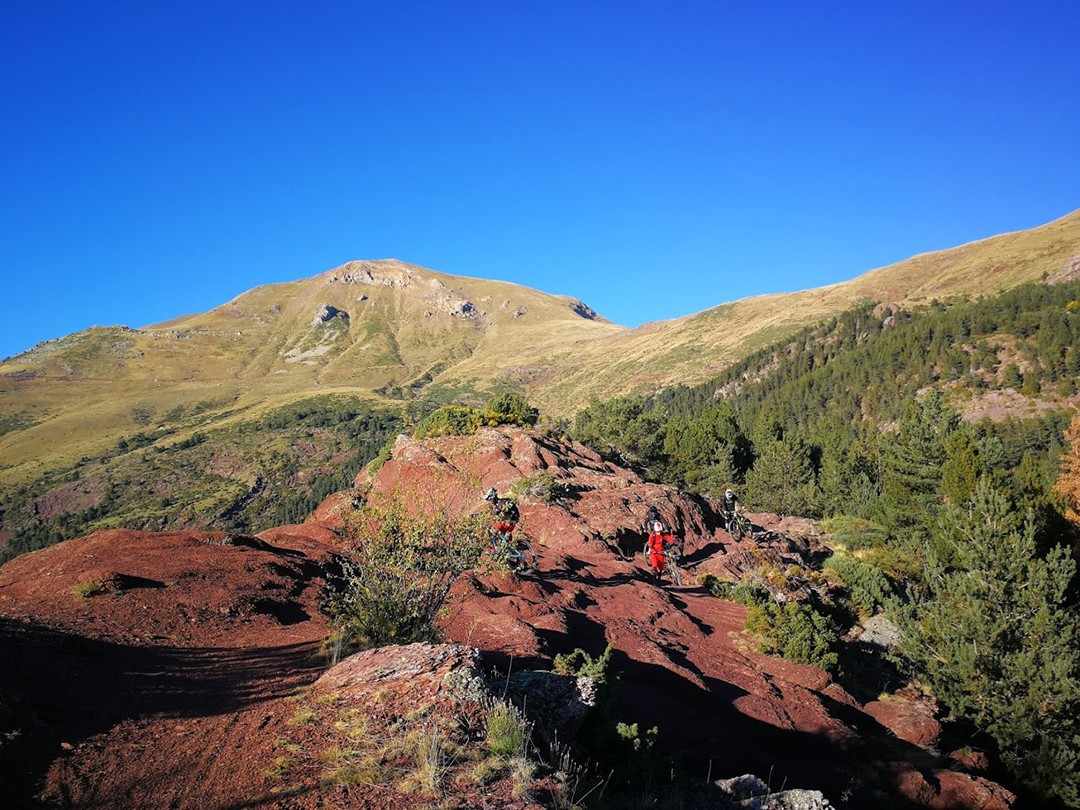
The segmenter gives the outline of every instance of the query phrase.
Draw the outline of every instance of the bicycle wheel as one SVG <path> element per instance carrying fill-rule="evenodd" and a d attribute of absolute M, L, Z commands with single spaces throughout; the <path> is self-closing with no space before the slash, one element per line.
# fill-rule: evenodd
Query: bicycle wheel
<path fill-rule="evenodd" d="M 672 582 L 676 586 L 682 586 L 682 579 L 681 570 L 677 563 L 673 561 L 668 564 L 667 572 Z"/>
<path fill-rule="evenodd" d="M 742 523 L 737 515 L 729 516 L 726 522 L 726 529 L 729 534 L 730 535 L 737 540 L 742 540 L 744 533 Z"/>
<path fill-rule="evenodd" d="M 682 586 L 682 581 L 681 570 L 678 564 L 679 553 L 669 553 L 664 555 L 664 572 L 670 579 L 675 586 Z"/>
<path fill-rule="evenodd" d="M 737 522 L 739 526 L 740 539 L 744 536 L 749 537 L 751 540 L 753 537 L 753 530 L 752 525 L 746 517 L 739 515 L 737 518 Z"/>
<path fill-rule="evenodd" d="M 512 572 L 520 574 L 529 574 L 536 571 L 536 554 L 532 545 L 527 539 L 519 538 L 514 540 L 511 546 L 507 549 L 508 566 Z"/>

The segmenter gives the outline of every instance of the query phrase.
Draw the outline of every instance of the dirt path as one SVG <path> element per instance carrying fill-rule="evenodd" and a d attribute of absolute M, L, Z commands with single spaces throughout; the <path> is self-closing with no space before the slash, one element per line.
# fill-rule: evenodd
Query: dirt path
<path fill-rule="evenodd" d="M 217 806 L 246 797 L 221 796 L 211 804 L 207 801 L 233 779 L 215 771 L 215 761 L 232 771 L 246 760 L 231 750 L 248 748 L 254 772 L 271 761 L 263 736 L 251 734 L 282 714 L 281 700 L 313 682 L 324 670 L 315 640 L 267 647 L 217 648 L 132 647 L 74 636 L 24 624 L 4 621 L 0 623 L 0 645 L 5 655 L 0 687 L 15 700 L 19 715 L 28 722 L 23 730 L 27 743 L 16 748 L 17 757 L 6 765 L 5 781 L 15 800 L 29 807 L 32 795 L 45 786 L 44 798 L 60 807 Z"/>

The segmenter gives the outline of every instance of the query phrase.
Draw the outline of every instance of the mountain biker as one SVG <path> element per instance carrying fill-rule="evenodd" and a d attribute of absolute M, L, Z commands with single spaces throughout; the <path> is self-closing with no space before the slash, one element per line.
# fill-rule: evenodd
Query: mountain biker
<path fill-rule="evenodd" d="M 739 501 L 732 489 L 728 488 L 725 492 L 721 501 L 721 505 L 725 518 L 733 517 L 738 514 L 738 507 Z"/>
<path fill-rule="evenodd" d="M 497 546 L 499 542 L 509 543 L 516 525 L 520 518 L 520 514 L 517 506 L 511 498 L 500 498 L 493 486 L 484 494 L 484 500 L 490 502 L 493 516 L 493 523 L 490 531 L 493 544 Z"/>
<path fill-rule="evenodd" d="M 721 515 L 725 529 L 737 540 L 741 540 L 747 535 L 753 536 L 752 525 L 739 511 L 739 501 L 733 490 L 728 488 L 721 500 Z"/>
<path fill-rule="evenodd" d="M 658 511 L 655 505 L 650 505 L 647 512 L 643 526 L 646 534 L 652 533 L 654 523 L 659 523 L 662 531 L 666 531 L 666 523 Z"/>
<path fill-rule="evenodd" d="M 665 553 L 668 549 L 675 548 L 678 544 L 676 540 L 666 529 L 660 520 L 655 520 L 649 526 L 649 534 L 645 545 L 644 552 L 656 577 L 660 578 L 664 572 L 666 559 Z"/>

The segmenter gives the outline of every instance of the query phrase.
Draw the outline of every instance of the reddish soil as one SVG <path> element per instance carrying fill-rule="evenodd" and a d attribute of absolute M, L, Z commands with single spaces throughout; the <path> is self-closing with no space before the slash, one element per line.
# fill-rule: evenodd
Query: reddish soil
<path fill-rule="evenodd" d="M 470 779 L 485 702 L 448 686 L 452 670 L 472 679 L 550 667 L 553 656 L 580 648 L 594 656 L 613 645 L 614 719 L 659 729 L 657 754 L 672 757 L 703 780 L 749 772 L 771 777 L 771 784 L 820 789 L 838 807 L 1010 807 L 1012 793 L 927 747 L 929 722 L 917 733 L 862 704 L 882 692 L 879 682 L 843 687 L 819 669 L 760 654 L 741 631 L 746 608 L 715 598 L 695 583 L 677 587 L 652 579 L 641 565 L 641 527 L 648 505 L 656 505 L 685 542 L 686 583 L 705 570 L 733 580 L 763 566 L 815 565 L 826 553 L 821 535 L 810 522 L 755 515 L 760 537 L 738 543 L 722 531 L 712 503 L 641 479 L 566 441 L 513 429 L 483 429 L 475 436 L 417 442 L 402 438 L 377 475 L 360 474 L 355 491 L 331 496 L 306 523 L 248 538 L 216 533 L 101 532 L 23 556 L 0 568 L 0 695 L 11 699 L 24 739 L 0 753 L 0 775 L 17 804 L 81 808 L 400 807 L 425 806 L 525 808 L 551 805 L 554 777 L 537 774 L 530 794 L 519 789 L 510 773 Z M 528 578 L 493 571 L 467 574 L 456 583 L 445 629 L 447 639 L 465 647 L 385 648 L 350 657 L 328 672 L 318 649 L 330 631 L 318 605 L 326 560 L 343 546 L 338 534 L 343 504 L 398 491 L 418 508 L 467 513 L 486 507 L 479 494 L 492 485 L 504 494 L 516 480 L 546 471 L 569 486 L 570 495 L 554 504 L 522 498 L 520 531 L 531 537 L 539 553 L 539 574 Z M 460 750 L 441 797 L 427 796 L 410 782 L 408 756 L 391 745 L 391 738 L 425 733 L 436 727 Z M 335 751 L 360 748 L 377 775 L 353 767 L 354 780 L 326 780 L 339 772 Z M 350 722 L 363 716 L 363 732 L 349 738 Z"/>

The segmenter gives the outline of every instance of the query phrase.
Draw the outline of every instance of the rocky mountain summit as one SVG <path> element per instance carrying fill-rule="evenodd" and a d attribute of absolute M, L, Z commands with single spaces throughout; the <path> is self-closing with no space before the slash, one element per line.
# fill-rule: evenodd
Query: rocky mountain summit
<path fill-rule="evenodd" d="M 811 522 L 752 514 L 758 536 L 738 541 L 723 531 L 714 502 L 639 478 L 557 433 L 482 427 L 475 435 L 421 440 L 400 436 L 388 460 L 361 472 L 352 489 L 332 495 L 302 524 L 275 528 L 252 538 L 224 533 L 103 531 L 22 556 L 0 568 L 0 688 L 21 735 L 0 748 L 3 781 L 20 803 L 82 808 L 131 807 L 552 807 L 588 789 L 587 752 L 580 732 L 595 712 L 593 684 L 551 671 L 554 659 L 580 650 L 595 661 L 609 648 L 610 721 L 656 731 L 653 754 L 691 776 L 671 785 L 651 784 L 654 797 L 686 807 L 1011 807 L 1013 794 L 990 779 L 982 753 L 955 749 L 931 699 L 895 683 L 871 664 L 880 630 L 848 645 L 862 665 L 840 682 L 820 669 L 761 653 L 742 629 L 747 609 L 699 585 L 703 573 L 731 582 L 751 580 L 763 569 L 819 568 L 829 541 Z M 342 528 L 348 511 L 363 500 L 404 496 L 413 509 L 467 515 L 487 508 L 481 494 L 490 487 L 519 498 L 522 531 L 538 550 L 538 573 L 522 577 L 493 566 L 468 572 L 456 581 L 443 626 L 446 644 L 368 649 L 328 667 L 324 643 L 331 633 L 320 595 L 335 556 L 345 552 Z M 483 723 L 497 702 L 506 700 L 533 722 L 537 760 L 527 769 L 482 771 Z M 650 577 L 641 563 L 642 522 L 654 505 L 684 541 L 687 577 L 680 588 Z M 433 738 L 454 749 L 442 759 L 439 796 L 428 794 L 415 750 Z"/>

